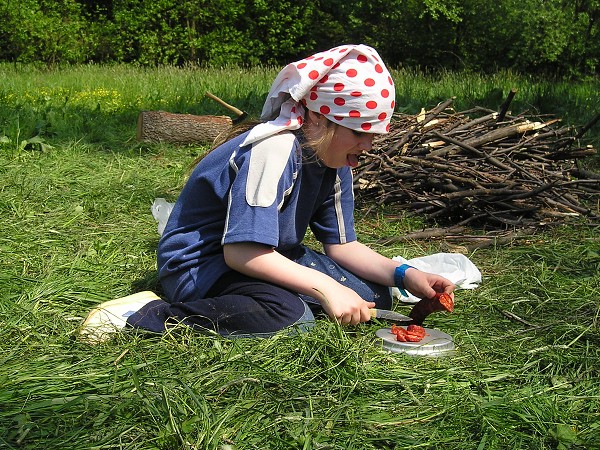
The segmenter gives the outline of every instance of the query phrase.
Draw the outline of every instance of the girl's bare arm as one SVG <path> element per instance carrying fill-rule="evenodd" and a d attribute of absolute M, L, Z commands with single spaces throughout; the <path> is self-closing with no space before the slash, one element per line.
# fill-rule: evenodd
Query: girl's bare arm
<path fill-rule="evenodd" d="M 401 264 L 378 253 L 358 241 L 354 241 L 344 244 L 324 244 L 325 253 L 343 267 L 362 278 L 387 286 L 394 286 L 394 270 Z M 404 287 L 415 296 L 422 298 L 433 298 L 436 292 L 444 292 L 451 293 L 454 289 L 454 284 L 445 278 L 438 275 L 413 269 L 409 269 L 405 272 Z"/>
<path fill-rule="evenodd" d="M 232 269 L 249 276 L 276 284 L 287 289 L 313 297 L 320 301 L 324 309 L 331 318 L 335 318 L 344 324 L 355 324 L 370 320 L 370 309 L 376 305 L 371 302 L 366 302 L 352 290 L 342 285 L 332 278 L 320 272 L 298 264 L 285 257 L 270 247 L 253 243 L 226 244 L 223 249 L 226 264 Z"/>

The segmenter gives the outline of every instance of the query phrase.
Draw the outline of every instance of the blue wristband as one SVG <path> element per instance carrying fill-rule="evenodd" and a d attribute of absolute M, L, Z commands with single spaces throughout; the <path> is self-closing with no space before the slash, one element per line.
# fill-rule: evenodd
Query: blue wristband
<path fill-rule="evenodd" d="M 394 282 L 396 286 L 404 297 L 409 297 L 404 287 L 404 283 L 405 273 L 409 268 L 415 268 L 407 264 L 402 264 L 395 269 L 394 276 Z"/>

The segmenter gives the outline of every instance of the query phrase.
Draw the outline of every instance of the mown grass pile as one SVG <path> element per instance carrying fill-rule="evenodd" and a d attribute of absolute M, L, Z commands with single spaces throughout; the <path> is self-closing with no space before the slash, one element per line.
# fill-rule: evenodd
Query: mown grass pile
<path fill-rule="evenodd" d="M 468 255 L 483 273 L 484 281 L 477 290 L 457 292 L 455 313 L 432 315 L 426 324 L 453 335 L 458 352 L 449 358 L 416 358 L 382 351 L 376 344 L 375 331 L 389 325 L 382 322 L 344 328 L 322 319 L 311 333 L 298 336 L 281 335 L 267 340 L 229 340 L 197 334 L 181 327 L 161 337 L 126 332 L 96 347 L 77 340 L 78 327 L 90 308 L 102 301 L 146 289 L 161 291 L 156 279 L 155 253 L 158 236 L 149 208 L 157 196 L 174 201 L 183 183 L 189 163 L 206 148 L 140 144 L 134 141 L 136 116 L 141 108 L 222 115 L 217 105 L 201 98 L 205 89 L 257 114 L 274 71 L 257 71 L 239 76 L 232 72 L 166 68 L 148 71 L 124 67 L 82 67 L 47 73 L 3 66 L 0 82 L 0 205 L 2 232 L 0 244 L 0 448 L 281 449 L 376 449 L 399 448 L 490 449 L 523 448 L 600 448 L 600 241 L 598 230 L 587 226 L 554 228 L 508 247 L 480 250 Z M 388 256 L 414 257 L 443 250 L 438 242 L 416 242 L 399 246 L 376 246 L 377 240 L 417 229 L 423 225 L 415 218 L 389 220 L 383 210 L 357 217 L 360 238 Z M 431 89 L 406 75 L 398 80 L 399 92 L 415 92 Z M 461 94 L 446 87 L 427 99 Z M 407 313 L 409 306 L 397 305 L 398 311 Z"/>

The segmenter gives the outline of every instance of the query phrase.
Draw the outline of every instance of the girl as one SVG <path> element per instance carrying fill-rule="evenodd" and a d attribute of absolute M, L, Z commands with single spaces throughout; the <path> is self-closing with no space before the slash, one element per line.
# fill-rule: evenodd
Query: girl
<path fill-rule="evenodd" d="M 380 255 L 356 240 L 353 216 L 354 200 L 351 168 L 357 166 L 361 153 L 371 150 L 374 134 L 387 133 L 395 104 L 395 92 L 392 78 L 377 52 L 366 45 L 346 45 L 322 52 L 286 66 L 275 79 L 265 103 L 261 117 L 264 122 L 218 146 L 199 162 L 177 200 L 158 246 L 158 272 L 167 300 L 146 292 L 104 303 L 89 314 L 83 333 L 99 336 L 127 326 L 161 333 L 172 323 L 182 323 L 202 330 L 211 329 L 224 336 L 267 336 L 289 327 L 308 329 L 314 321 L 314 314 L 322 312 L 345 326 L 370 320 L 370 307 L 390 309 L 392 302 L 389 286 L 398 286 L 421 298 L 433 298 L 437 292 L 453 293 L 454 285 L 439 275 L 423 272 Z M 301 244 L 309 227 L 322 246 L 324 254 Z"/>

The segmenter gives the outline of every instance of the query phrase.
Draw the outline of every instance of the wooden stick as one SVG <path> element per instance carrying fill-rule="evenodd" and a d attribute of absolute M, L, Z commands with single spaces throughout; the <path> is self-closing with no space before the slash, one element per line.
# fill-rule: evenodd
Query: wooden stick
<path fill-rule="evenodd" d="M 506 99 L 500 108 L 496 122 L 501 122 L 503 121 L 505 117 L 509 107 L 517 91 L 515 88 L 512 88 L 509 93 Z"/>
<path fill-rule="evenodd" d="M 438 237 L 442 237 L 448 234 L 453 233 L 459 233 L 464 231 L 465 227 L 461 226 L 452 226 L 454 227 L 442 228 L 431 228 L 419 231 L 408 233 L 402 236 L 396 236 L 378 240 L 377 243 L 386 244 L 416 240 L 428 239 Z"/>
<path fill-rule="evenodd" d="M 599 121 L 600 121 L 600 113 L 597 114 L 597 115 L 581 128 L 581 129 L 575 137 L 577 139 L 579 139 L 591 128 Z"/>
<path fill-rule="evenodd" d="M 498 159 L 488 155 L 485 152 L 481 151 L 466 143 L 452 138 L 441 134 L 437 132 L 434 132 L 435 135 L 446 142 L 454 144 L 463 148 L 479 156 L 483 156 L 487 161 L 499 168 L 506 170 L 511 170 L 510 167 L 500 162 Z"/>

